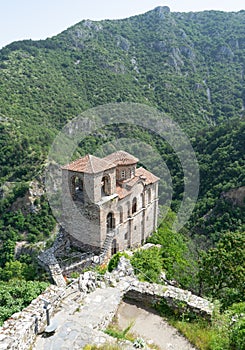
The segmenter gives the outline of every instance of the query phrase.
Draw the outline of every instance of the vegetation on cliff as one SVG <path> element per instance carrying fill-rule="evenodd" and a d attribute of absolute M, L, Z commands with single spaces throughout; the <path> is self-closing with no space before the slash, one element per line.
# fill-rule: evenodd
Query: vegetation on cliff
<path fill-rule="evenodd" d="M 172 213 L 150 240 L 163 244 L 162 259 L 170 278 L 178 279 L 181 285 L 211 297 L 219 297 L 224 309 L 241 301 L 245 279 L 244 268 L 244 203 L 238 204 L 224 196 L 228 191 L 243 186 L 245 177 L 244 156 L 245 143 L 244 130 L 245 88 L 244 84 L 245 36 L 244 28 L 245 11 L 230 13 L 211 11 L 196 13 L 171 13 L 160 7 L 145 14 L 122 20 L 94 22 L 88 20 L 80 22 L 57 36 L 43 41 L 27 40 L 13 43 L 0 50 L 0 155 L 0 278 L 6 286 L 11 286 L 13 275 L 28 282 L 41 274 L 34 262 L 25 256 L 16 257 L 15 250 L 17 241 L 27 241 L 32 244 L 49 239 L 56 223 L 44 196 L 35 204 L 40 210 L 27 213 L 20 209 L 14 210 L 13 205 L 19 197 L 25 196 L 31 180 L 37 178 L 42 182 L 45 163 L 50 145 L 61 128 L 69 121 L 88 108 L 112 102 L 135 102 L 154 107 L 174 119 L 188 135 L 197 157 L 200 169 L 200 194 L 192 216 L 184 229 L 178 234 L 168 227 Z M 172 211 L 177 211 L 184 192 L 183 170 L 177 157 L 170 146 L 154 134 L 140 128 L 130 128 L 124 125 L 115 125 L 108 129 L 100 130 L 89 137 L 78 147 L 78 154 L 93 153 L 107 141 L 122 137 L 147 142 L 163 158 L 170 172 L 173 183 Z M 164 196 L 160 199 L 164 205 Z"/>

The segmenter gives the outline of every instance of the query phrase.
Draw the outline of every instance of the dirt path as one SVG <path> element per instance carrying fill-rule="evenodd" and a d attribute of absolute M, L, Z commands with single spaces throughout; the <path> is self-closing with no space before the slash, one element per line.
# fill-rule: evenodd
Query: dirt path
<path fill-rule="evenodd" d="M 134 324 L 130 330 L 135 334 L 141 337 L 149 342 L 149 340 L 160 347 L 161 350 L 196 350 L 184 337 L 180 335 L 176 329 L 172 327 L 159 316 L 135 305 L 124 302 L 122 302 L 119 307 L 117 314 L 118 322 L 120 328 L 125 329 L 133 320 Z"/>

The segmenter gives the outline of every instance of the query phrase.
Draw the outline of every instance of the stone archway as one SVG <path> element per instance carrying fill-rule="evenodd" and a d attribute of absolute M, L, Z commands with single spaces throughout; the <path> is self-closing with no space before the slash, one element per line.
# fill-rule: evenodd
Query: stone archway
<path fill-rule="evenodd" d="M 103 196 L 107 196 L 111 194 L 111 180 L 109 175 L 107 174 L 103 176 L 102 179 L 101 186 L 102 184 L 101 189 L 101 195 Z"/>
<path fill-rule="evenodd" d="M 71 192 L 73 199 L 78 199 L 83 202 L 84 198 L 83 193 L 83 180 L 78 176 L 73 176 L 71 179 Z"/>
<path fill-rule="evenodd" d="M 132 214 L 136 213 L 137 209 L 137 200 L 135 196 L 132 202 Z"/>
<path fill-rule="evenodd" d="M 107 216 L 106 223 L 107 229 L 107 233 L 108 233 L 114 230 L 115 228 L 115 220 L 114 215 L 111 211 Z"/>

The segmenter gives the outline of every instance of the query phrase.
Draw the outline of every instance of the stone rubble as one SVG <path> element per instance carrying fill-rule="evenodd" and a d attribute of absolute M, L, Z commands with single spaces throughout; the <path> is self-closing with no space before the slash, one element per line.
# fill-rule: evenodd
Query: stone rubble
<path fill-rule="evenodd" d="M 213 307 L 210 302 L 195 295 L 188 291 L 168 285 L 160 285 L 141 282 L 135 277 L 133 268 L 127 258 L 121 256 L 118 266 L 112 273 L 106 272 L 105 275 L 100 275 L 92 271 L 87 271 L 65 288 L 52 285 L 26 308 L 21 312 L 14 314 L 10 319 L 6 320 L 0 330 L 0 350 L 29 350 L 31 346 L 36 350 L 51 348 L 55 349 L 64 350 L 71 348 L 68 344 L 73 338 L 73 345 L 72 349 L 80 349 L 87 344 L 102 345 L 109 340 L 111 344 L 115 339 L 110 337 L 101 331 L 107 328 L 116 312 L 123 297 L 129 298 L 138 302 L 147 303 L 153 303 L 164 298 L 170 307 L 182 307 L 205 316 L 210 317 L 212 313 Z M 43 298 L 51 302 L 52 309 L 51 320 L 55 321 L 59 326 L 54 336 L 47 338 L 42 338 L 37 335 L 45 330 L 46 322 L 46 316 L 44 308 Z M 122 345 L 122 349 L 133 349 L 132 344 Z M 50 348 L 43 345 L 50 340 Z"/>

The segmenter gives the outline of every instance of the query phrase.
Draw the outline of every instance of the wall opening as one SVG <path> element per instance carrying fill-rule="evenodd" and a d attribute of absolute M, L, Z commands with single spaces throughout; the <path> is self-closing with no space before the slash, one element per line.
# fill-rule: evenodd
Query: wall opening
<path fill-rule="evenodd" d="M 126 179 L 126 170 L 121 170 L 121 179 Z"/>
<path fill-rule="evenodd" d="M 111 249 L 111 255 L 112 255 L 116 254 L 119 250 L 119 244 L 118 244 L 116 239 L 113 239 Z"/>
<path fill-rule="evenodd" d="M 107 228 L 107 233 L 111 232 L 114 228 L 115 230 L 115 220 L 114 215 L 111 211 L 107 216 L 106 222 Z"/>
<path fill-rule="evenodd" d="M 132 205 L 132 214 L 136 213 L 137 209 L 137 201 L 136 196 L 133 200 Z"/>
<path fill-rule="evenodd" d="M 83 181 L 80 177 L 76 176 L 73 176 L 71 180 L 71 187 L 72 195 L 73 199 L 82 201 L 83 203 L 84 199 L 83 185 Z"/>
<path fill-rule="evenodd" d="M 131 209 L 130 202 L 127 202 L 127 210 L 128 208 L 127 213 L 128 217 L 132 216 L 131 215 Z"/>
<path fill-rule="evenodd" d="M 106 176 L 103 176 L 101 184 L 102 185 L 101 190 L 101 194 L 102 196 L 106 196 L 111 194 L 111 186 L 110 179 L 109 175 L 104 175 Z"/>
<path fill-rule="evenodd" d="M 123 210 L 121 206 L 119 208 L 119 222 L 120 224 L 123 223 Z"/>
<path fill-rule="evenodd" d="M 141 193 L 141 203 L 143 209 L 145 206 L 145 197 L 143 193 Z"/>

